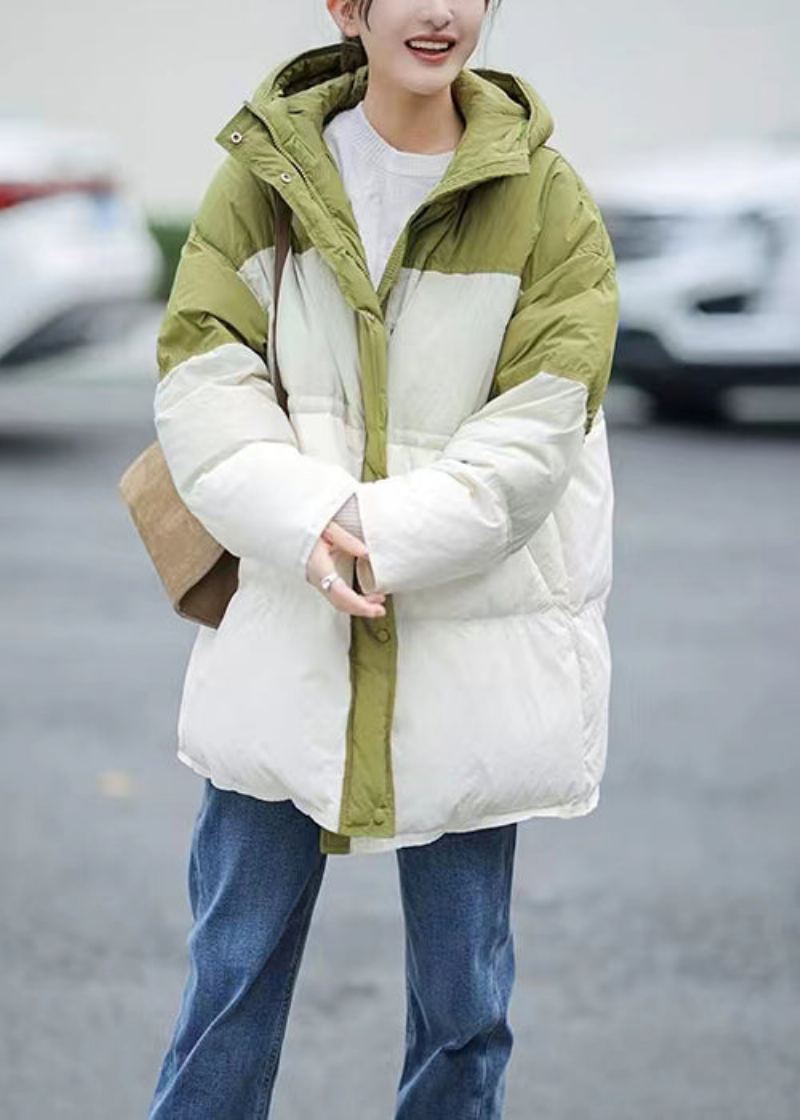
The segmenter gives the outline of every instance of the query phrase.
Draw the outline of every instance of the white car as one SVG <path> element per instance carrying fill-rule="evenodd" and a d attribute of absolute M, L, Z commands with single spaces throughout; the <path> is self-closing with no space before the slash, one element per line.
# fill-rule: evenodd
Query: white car
<path fill-rule="evenodd" d="M 617 256 L 620 294 L 620 323 L 613 378 L 639 387 L 651 397 L 658 417 L 710 419 L 724 415 L 725 392 L 737 385 L 800 385 L 800 143 L 761 143 L 662 153 L 592 179 L 592 189 L 606 222 Z"/>
<path fill-rule="evenodd" d="M 5 116 L 0 120 L 0 367 L 12 367 L 74 345 L 106 339 L 134 322 L 144 302 L 151 298 L 162 267 L 160 250 L 149 230 L 143 209 L 121 179 L 119 156 L 107 137 L 94 133 L 50 126 L 40 120 Z"/>

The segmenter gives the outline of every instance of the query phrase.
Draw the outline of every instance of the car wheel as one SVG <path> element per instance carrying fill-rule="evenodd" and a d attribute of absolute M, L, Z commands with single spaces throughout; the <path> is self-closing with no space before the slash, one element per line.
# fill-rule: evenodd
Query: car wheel
<path fill-rule="evenodd" d="M 688 389 L 684 387 L 671 387 L 657 391 L 650 391 L 651 417 L 658 422 L 709 425 L 723 424 L 729 417 L 724 392 L 705 389 Z"/>

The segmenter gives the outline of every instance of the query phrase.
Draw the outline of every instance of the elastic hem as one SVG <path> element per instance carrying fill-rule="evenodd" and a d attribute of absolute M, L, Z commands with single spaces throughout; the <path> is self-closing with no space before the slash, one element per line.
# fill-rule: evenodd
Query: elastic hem
<path fill-rule="evenodd" d="M 453 833 L 468 832 L 518 822 L 537 817 L 568 819 L 586 815 L 593 811 L 599 803 L 600 788 L 598 783 L 587 797 L 579 801 L 557 803 L 549 806 L 530 807 L 484 817 L 466 827 L 450 827 L 422 832 L 398 834 L 392 837 L 382 837 L 346 836 L 349 843 L 347 850 L 330 850 L 328 854 L 376 854 L 393 851 L 399 848 L 425 844 L 437 839 L 447 832 Z M 266 798 L 262 800 L 277 800 L 290 799 L 300 811 L 311 817 L 321 828 L 331 835 L 337 835 L 338 822 L 309 807 L 287 792 L 284 797 Z M 177 750 L 178 759 L 201 776 L 214 782 L 211 774 L 181 749 Z"/>

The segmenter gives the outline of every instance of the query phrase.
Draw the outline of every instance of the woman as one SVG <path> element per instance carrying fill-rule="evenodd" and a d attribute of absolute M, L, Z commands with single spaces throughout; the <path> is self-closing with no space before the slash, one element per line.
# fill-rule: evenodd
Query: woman
<path fill-rule="evenodd" d="M 612 487 L 603 407 L 619 310 L 613 254 L 598 208 L 570 164 L 549 144 L 553 118 L 529 83 L 510 73 L 466 68 L 491 5 L 482 0 L 325 0 L 344 42 L 304 52 L 275 68 L 216 137 L 228 154 L 205 193 L 184 249 L 158 340 L 157 432 L 177 488 L 188 507 L 239 560 L 239 586 L 217 631 L 199 626 L 187 669 L 178 726 L 178 758 L 206 779 L 189 862 L 191 973 L 152 1102 L 151 1120 L 267 1116 L 296 975 L 328 854 L 396 852 L 406 930 L 407 1033 L 395 1115 L 403 1120 L 501 1116 L 512 1035 L 507 1016 L 515 965 L 509 914 L 517 822 L 535 816 L 577 817 L 595 808 L 605 764 L 610 663 L 604 616 L 611 578 Z M 276 194 L 291 207 L 291 244 L 276 309 L 273 283 Z M 279 408 L 272 385 L 274 339 L 292 420 Z"/>

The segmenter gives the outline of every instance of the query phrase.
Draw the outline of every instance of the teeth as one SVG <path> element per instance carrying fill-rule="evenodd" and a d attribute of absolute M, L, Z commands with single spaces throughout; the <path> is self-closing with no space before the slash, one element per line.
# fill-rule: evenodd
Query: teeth
<path fill-rule="evenodd" d="M 448 50 L 450 45 L 450 44 L 435 41 L 419 40 L 413 40 L 409 42 L 410 47 L 441 51 Z"/>

